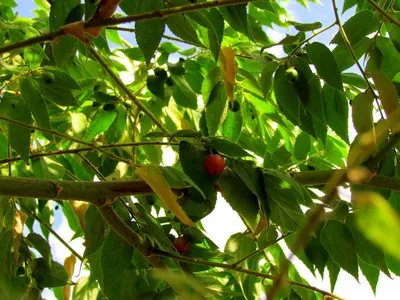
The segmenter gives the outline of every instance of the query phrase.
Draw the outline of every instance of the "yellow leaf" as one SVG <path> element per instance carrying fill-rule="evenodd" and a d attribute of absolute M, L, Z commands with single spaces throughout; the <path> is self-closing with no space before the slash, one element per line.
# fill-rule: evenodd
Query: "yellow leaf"
<path fill-rule="evenodd" d="M 88 208 L 90 205 L 89 203 L 82 201 L 71 201 L 70 203 L 73 210 L 79 221 L 82 231 L 84 231 L 84 217 Z"/>
<path fill-rule="evenodd" d="M 352 114 L 353 124 L 356 130 L 359 134 L 367 132 L 372 129 L 373 125 L 373 118 L 372 114 L 373 106 L 373 95 L 372 91 L 368 89 L 363 93 L 357 95 L 352 102 Z"/>
<path fill-rule="evenodd" d="M 251 238 L 255 238 L 260 232 L 268 226 L 267 221 L 263 213 L 261 212 L 259 212 L 260 216 L 260 219 L 258 223 L 256 228 L 255 228 L 254 232 L 251 233 L 247 235 L 247 236 Z"/>
<path fill-rule="evenodd" d="M 84 22 L 82 20 L 80 21 L 75 22 L 62 26 L 61 29 L 62 30 L 69 35 L 74 37 L 85 43 L 89 42 L 85 36 Z"/>
<path fill-rule="evenodd" d="M 234 92 L 234 88 L 236 73 L 235 54 L 232 48 L 230 47 L 223 47 L 225 48 L 221 48 L 219 58 L 221 71 L 224 77 L 225 86 L 227 94 L 233 105 L 234 98 L 233 94 Z"/>
<path fill-rule="evenodd" d="M 19 252 L 20 240 L 23 232 L 23 228 L 28 215 L 19 210 L 15 210 L 14 216 L 13 227 L 13 235 L 14 255 L 14 264 L 17 263 L 19 256 Z"/>
<path fill-rule="evenodd" d="M 71 279 L 74 273 L 74 270 L 76 262 L 76 258 L 72 253 L 71 256 L 67 257 L 64 261 L 64 266 L 68 275 L 68 280 L 71 281 Z M 71 291 L 71 286 L 67 285 L 63 287 L 63 292 L 62 290 L 63 298 L 64 300 L 68 300 L 70 299 Z"/>
<path fill-rule="evenodd" d="M 167 181 L 165 179 L 162 172 L 161 168 L 157 166 L 143 166 L 136 168 L 139 174 L 147 183 L 159 197 L 165 207 L 173 213 L 174 213 L 179 220 L 183 223 L 192 226 L 195 224 L 191 221 L 177 201 L 177 197 L 173 192 Z"/>
<path fill-rule="evenodd" d="M 375 86 L 378 91 L 381 102 L 387 116 L 390 117 L 391 113 L 395 111 L 398 107 L 398 96 L 397 91 L 392 81 L 388 78 L 386 74 L 380 71 L 374 71 L 370 73 L 373 79 Z"/>

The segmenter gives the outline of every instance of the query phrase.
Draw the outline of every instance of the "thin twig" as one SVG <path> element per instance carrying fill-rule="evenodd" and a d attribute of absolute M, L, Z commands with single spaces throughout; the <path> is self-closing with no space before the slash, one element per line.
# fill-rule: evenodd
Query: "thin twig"
<path fill-rule="evenodd" d="M 283 262 L 280 266 L 279 274 L 274 278 L 274 284 L 267 294 L 268 299 L 275 299 L 275 297 L 280 290 L 285 277 L 288 271 L 290 262 L 294 255 L 302 248 L 308 243 L 310 234 L 317 224 L 321 216 L 324 212 L 324 205 L 318 205 L 309 216 L 306 223 L 300 231 L 291 249 L 291 254 L 288 259 Z M 347 172 L 343 169 L 342 171 L 334 173 L 331 178 L 329 183 L 326 188 L 325 196 L 321 200 L 328 206 L 335 198 L 337 192 L 337 188 L 343 181 Z"/>
<path fill-rule="evenodd" d="M 370 5 L 372 6 L 382 15 L 388 20 L 392 23 L 400 27 L 400 22 L 394 18 L 394 17 L 389 14 L 382 8 L 376 3 L 372 0 L 367 0 Z"/>
<path fill-rule="evenodd" d="M 206 49 L 207 48 L 203 45 L 188 41 L 182 39 L 167 35 L 165 35 L 161 36 L 165 39 L 166 39 L 178 42 L 192 45 L 197 47 Z M 106 27 L 106 29 L 113 30 L 123 31 L 130 32 L 135 32 L 137 31 L 133 28 L 121 27 Z"/>
<path fill-rule="evenodd" d="M 338 10 L 337 5 L 335 0 L 332 0 L 333 9 L 336 20 L 337 25 L 338 24 L 339 28 L 339 32 L 340 32 L 347 49 L 350 53 L 354 62 L 357 66 L 365 81 L 369 89 L 372 93 L 382 118 L 383 119 L 384 117 L 378 101 L 378 98 L 370 82 L 369 81 L 367 76 L 358 60 L 345 31 L 341 23 Z"/>
<path fill-rule="evenodd" d="M 301 47 L 312 39 L 319 35 L 320 34 L 328 30 L 337 24 L 335 22 L 330 25 L 318 31 L 317 31 L 312 35 L 308 38 L 303 41 L 292 51 L 290 53 L 288 56 L 288 59 L 290 59 Z"/>
<path fill-rule="evenodd" d="M 69 251 L 81 261 L 84 262 L 84 260 L 82 256 L 78 253 L 56 232 L 55 232 L 49 224 L 43 220 L 35 213 L 28 208 L 20 201 L 19 205 L 34 219 L 37 221 L 45 228 L 63 244 Z"/>
<path fill-rule="evenodd" d="M 266 246 L 256 250 L 250 253 L 236 262 L 232 263 L 232 266 L 237 266 L 244 261 L 262 252 L 267 248 L 277 243 L 281 240 L 293 234 L 295 232 L 290 232 L 284 235 L 283 235 L 276 240 L 272 243 Z"/>
<path fill-rule="evenodd" d="M 118 18 L 110 18 L 102 20 L 87 22 L 84 24 L 84 28 L 102 27 L 116 25 L 126 23 L 166 18 L 174 15 L 206 9 L 242 4 L 258 1 L 261 0 L 215 0 L 213 1 L 201 2 L 193 4 L 157 10 L 149 12 Z M 41 35 L 30 39 L 0 47 L 0 54 L 26 47 L 31 45 L 56 39 L 56 38 L 67 34 L 61 29 L 59 31 Z"/>
<path fill-rule="evenodd" d="M 169 132 L 165 126 L 155 117 L 151 111 L 140 102 L 126 86 L 116 74 L 111 70 L 107 64 L 95 50 L 93 47 L 89 47 L 90 52 L 94 57 L 102 66 L 109 75 L 114 79 L 116 83 L 126 94 L 136 106 L 152 120 L 154 124 L 158 127 L 164 132 L 169 133 Z"/>
<path fill-rule="evenodd" d="M 105 154 L 111 158 L 115 159 L 115 160 L 123 162 L 129 165 L 132 165 L 132 162 L 119 156 L 109 152 L 99 147 L 92 144 L 73 137 L 65 134 L 60 133 L 54 130 L 47 129 L 35 126 L 11 119 L 0 115 L 0 120 L 3 120 L 7 122 L 15 124 L 19 126 L 23 127 L 40 131 L 46 133 L 61 137 L 68 140 L 81 144 L 88 146 L 92 149 L 93 149 Z"/>
<path fill-rule="evenodd" d="M 98 146 L 96 147 L 103 149 L 112 149 L 126 147 L 149 146 L 147 145 L 160 146 L 166 145 L 169 146 L 178 146 L 178 143 L 170 142 L 172 143 L 164 142 L 160 142 L 156 141 L 154 142 L 151 141 L 147 142 L 135 142 L 129 143 L 113 144 Z M 85 147 L 83 148 L 51 151 L 38 153 L 33 153 L 28 157 L 31 159 L 42 157 L 55 156 L 60 155 L 71 154 L 75 154 L 83 152 L 88 152 L 93 151 L 93 147 Z M 9 158 L 0 160 L 0 165 L 4 163 L 16 162 L 23 159 L 19 156 L 17 157 Z"/>
<path fill-rule="evenodd" d="M 182 256 L 177 255 L 166 252 L 161 250 L 156 249 L 152 252 L 157 255 L 193 264 L 196 264 L 227 269 L 247 274 L 254 276 L 268 279 L 273 280 L 276 278 L 275 276 L 235 266 L 231 264 L 220 263 L 216 262 L 206 261 L 200 259 Z M 294 281 L 290 280 L 284 280 L 287 284 L 304 288 L 339 300 L 343 300 L 344 299 L 331 293 L 309 285 Z M 267 299 L 272 299 L 271 297 Z"/>

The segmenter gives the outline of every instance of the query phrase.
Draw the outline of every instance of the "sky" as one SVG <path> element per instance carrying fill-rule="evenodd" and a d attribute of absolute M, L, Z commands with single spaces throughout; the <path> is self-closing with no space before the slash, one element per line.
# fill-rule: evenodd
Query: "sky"
<path fill-rule="evenodd" d="M 343 270 L 341 271 L 334 293 L 348 300 L 357 300 L 361 299 L 366 300 L 379 299 L 384 300 L 399 299 L 398 292 L 400 284 L 400 279 L 390 279 L 381 273 L 376 296 L 373 293 L 366 279 L 361 275 L 358 283 L 353 277 Z M 223 250 L 225 243 L 229 236 L 237 232 L 243 232 L 245 228 L 239 217 L 231 208 L 225 200 L 219 197 L 216 208 L 210 215 L 205 218 L 202 222 L 210 238 Z M 318 21 L 322 23 L 324 27 L 329 25 L 334 22 L 334 16 L 331 1 L 326 0 L 322 0 L 320 4 L 309 2 L 309 11 L 294 0 L 290 0 L 285 2 L 279 1 L 297 22 L 310 23 Z M 76 239 L 69 242 L 73 234 L 68 225 L 63 219 L 63 214 L 59 210 L 55 212 L 55 218 L 56 222 L 53 227 L 78 253 L 83 254 L 84 247 L 82 245 L 84 239 Z M 330 291 L 329 277 L 327 272 L 322 280 L 318 275 L 316 279 L 296 258 L 294 263 L 300 272 L 310 284 L 324 290 Z M 52 246 L 54 258 L 58 262 L 63 263 L 64 259 L 70 255 L 69 251 L 52 236 L 50 234 L 50 242 Z M 34 17 L 32 10 L 37 7 L 33 0 L 16 0 L 18 7 L 14 10 L 18 11 L 20 16 L 30 17 Z M 271 39 L 277 42 L 285 36 L 285 33 L 296 33 L 294 29 L 290 28 L 288 32 L 278 28 L 271 29 L 265 28 L 268 35 Z M 329 46 L 329 42 L 337 31 L 337 28 L 334 28 L 318 36 L 313 40 L 323 43 Z M 132 33 L 124 32 L 120 35 L 133 45 L 136 44 Z M 354 9 L 351 9 L 341 16 L 342 23 L 354 14 Z M 80 264 L 78 261 L 75 270 L 75 274 L 82 276 L 86 272 L 79 272 Z M 53 294 L 47 290 L 44 296 L 48 299 L 54 299 Z M 338 0 L 339 11 L 341 11 L 343 0 Z M 350 70 L 357 72 L 354 67 Z M 169 31 L 166 34 L 172 35 Z M 76 281 L 77 277 L 72 278 Z M 289 253 L 286 247 L 286 253 Z"/>

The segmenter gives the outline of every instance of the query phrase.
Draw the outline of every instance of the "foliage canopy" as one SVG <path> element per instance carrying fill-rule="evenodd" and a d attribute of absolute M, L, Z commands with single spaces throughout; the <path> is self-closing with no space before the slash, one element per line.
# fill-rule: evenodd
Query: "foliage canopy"
<path fill-rule="evenodd" d="M 400 184 L 398 163 L 400 68 L 400 1 L 369 1 L 345 0 L 342 12 L 338 11 L 336 0 L 332 1 L 333 24 L 325 27 L 319 22 L 305 24 L 292 20 L 279 1 L 227 0 L 212 1 L 200 0 L 96 0 L 36 0 L 35 18 L 18 17 L 15 0 L 2 0 L 0 6 L 0 271 L 0 299 L 40 299 L 43 288 L 52 288 L 57 299 L 169 299 L 175 298 L 258 299 L 263 292 L 271 299 L 341 299 L 334 294 L 311 287 L 286 257 L 281 246 L 283 241 L 313 274 L 329 272 L 332 292 L 341 268 L 358 279 L 360 269 L 375 292 L 379 276 L 400 276 Z M 247 228 L 246 232 L 233 234 L 222 250 L 208 237 L 200 221 L 215 209 L 217 195 L 221 195 L 240 216 Z M 81 256 L 52 228 L 56 209 L 61 210 L 76 238 L 84 238 L 84 252 Z M 61 241 L 71 252 L 62 265 L 54 260 L 49 240 L 51 234 Z M 266 28 L 291 28 L 294 33 L 274 43 L 266 33 Z M 329 46 L 314 40 L 331 28 L 337 30 Z M 90 275 L 76 281 L 73 276 L 77 258 Z M 340 185 L 351 189 L 351 202 L 336 191 Z M 342 24 L 340 14 L 355 7 L 355 14 Z M 124 40 L 127 31 L 135 39 L 137 47 Z M 210 154 L 220 154 L 225 160 L 226 168 L 218 155 L 203 163 Z M 284 54 L 278 57 L 271 49 L 282 49 Z M 220 226 L 230 226 L 222 218 Z M 298 0 L 306 8 L 309 2 Z M 124 22 L 135 26 L 122 27 Z"/>

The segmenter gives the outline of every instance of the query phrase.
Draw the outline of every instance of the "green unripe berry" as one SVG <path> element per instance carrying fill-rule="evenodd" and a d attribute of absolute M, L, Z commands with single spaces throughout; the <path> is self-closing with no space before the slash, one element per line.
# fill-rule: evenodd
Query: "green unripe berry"
<path fill-rule="evenodd" d="M 234 100 L 233 104 L 230 100 L 229 103 L 229 108 L 232 112 L 236 112 L 239 111 L 240 107 L 240 102 L 238 100 Z"/>
<path fill-rule="evenodd" d="M 41 76 L 43 81 L 47 84 L 52 84 L 55 80 L 55 75 L 53 73 L 49 72 L 43 72 Z"/>
<path fill-rule="evenodd" d="M 104 111 L 114 111 L 116 109 L 116 105 L 112 103 L 106 103 L 108 104 L 104 104 L 103 107 Z"/>
<path fill-rule="evenodd" d="M 298 71 L 293 67 L 289 68 L 288 68 L 285 73 L 287 81 L 290 83 L 296 83 L 299 77 Z"/>

